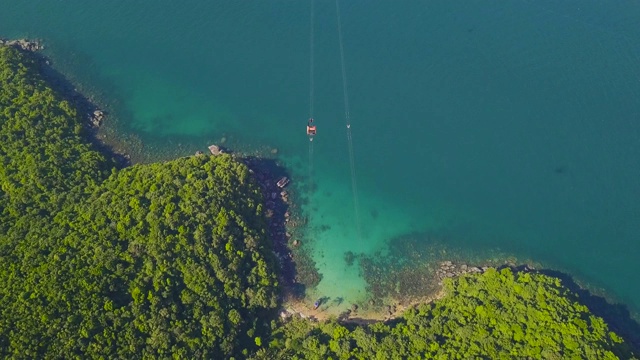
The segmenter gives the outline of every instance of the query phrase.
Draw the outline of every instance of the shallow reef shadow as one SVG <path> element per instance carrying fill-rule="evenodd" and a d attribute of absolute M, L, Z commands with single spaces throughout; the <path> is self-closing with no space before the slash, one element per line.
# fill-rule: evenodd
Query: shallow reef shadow
<path fill-rule="evenodd" d="M 289 197 L 295 197 L 295 191 L 285 190 L 276 185 L 277 180 L 285 176 L 291 176 L 284 167 L 279 164 L 277 160 L 256 156 L 246 156 L 239 159 L 252 171 L 254 178 L 262 190 L 265 200 L 266 216 L 269 239 L 272 243 L 273 252 L 279 265 L 280 274 L 279 281 L 287 295 L 299 299 L 304 297 L 307 289 L 312 288 L 319 283 L 322 276 L 317 270 L 316 265 L 308 252 L 308 241 L 301 240 L 302 234 L 299 227 L 305 227 L 295 208 L 295 201 L 289 201 Z M 233 151 L 227 151 L 233 155 Z M 299 224 L 294 226 L 292 223 Z"/>
<path fill-rule="evenodd" d="M 91 142 L 95 149 L 112 159 L 117 168 L 121 169 L 132 164 L 129 156 L 115 149 L 112 145 L 104 142 L 97 137 L 98 127 L 91 127 L 89 118 L 95 111 L 100 110 L 94 98 L 85 95 L 76 89 L 76 85 L 68 78 L 58 70 L 52 66 L 53 60 L 40 52 L 34 52 L 21 50 L 21 53 L 25 54 L 33 59 L 38 65 L 38 70 L 40 74 L 51 88 L 64 99 L 68 101 L 77 109 L 84 128 L 85 134 L 84 138 Z M 132 114 L 126 113 L 130 116 Z"/>
<path fill-rule="evenodd" d="M 620 304 L 611 304 L 607 302 L 605 298 L 593 294 L 589 291 L 580 287 L 569 274 L 554 270 L 538 270 L 539 273 L 561 279 L 563 285 L 579 296 L 580 302 L 587 306 L 593 314 L 604 319 L 611 329 L 623 338 L 629 345 L 634 354 L 640 354 L 640 325 L 637 321 L 633 319 L 626 305 Z"/>

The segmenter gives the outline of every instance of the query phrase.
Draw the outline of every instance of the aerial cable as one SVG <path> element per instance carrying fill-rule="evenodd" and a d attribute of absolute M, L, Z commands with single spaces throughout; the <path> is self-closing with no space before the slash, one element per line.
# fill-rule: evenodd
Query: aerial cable
<path fill-rule="evenodd" d="M 310 69 L 309 75 L 310 79 L 309 104 L 310 107 L 309 112 L 309 118 L 312 119 L 314 110 L 314 4 L 315 0 L 311 0 L 310 13 L 310 65 L 309 69 Z"/>
<path fill-rule="evenodd" d="M 355 168 L 355 163 L 351 127 L 351 123 L 349 107 L 348 92 L 344 51 L 344 47 L 342 33 L 339 0 L 336 0 L 336 5 L 337 23 L 340 51 L 340 55 L 342 75 L 343 90 L 345 111 L 345 119 L 347 131 L 347 137 L 349 156 L 352 188 L 354 207 L 355 221 L 358 241 L 361 241 L 361 234 L 359 210 L 358 192 Z"/>
<path fill-rule="evenodd" d="M 314 109 L 314 6 L 315 0 L 311 0 L 310 9 L 310 28 L 309 39 L 310 49 L 309 76 L 310 80 L 309 82 L 310 86 L 309 95 L 309 121 L 307 127 L 307 133 L 309 137 L 309 170 L 308 168 L 309 194 L 313 189 L 313 136 L 315 133 L 315 126 L 313 129 L 313 135 L 308 127 L 312 125 Z"/>

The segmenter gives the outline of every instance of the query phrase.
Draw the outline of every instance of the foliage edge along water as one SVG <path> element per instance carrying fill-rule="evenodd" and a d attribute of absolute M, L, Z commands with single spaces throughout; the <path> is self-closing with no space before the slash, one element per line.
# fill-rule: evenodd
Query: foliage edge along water
<path fill-rule="evenodd" d="M 99 151 L 76 104 L 51 87 L 42 75 L 47 64 L 37 55 L 0 45 L 0 299 L 0 355 L 4 358 L 261 358 L 349 359 L 388 358 L 467 358 L 477 356 L 547 358 L 630 358 L 637 349 L 637 338 L 617 322 L 614 330 L 579 301 L 587 300 L 563 286 L 561 280 L 541 273 L 489 268 L 481 274 L 467 274 L 444 280 L 443 298 L 409 309 L 393 321 L 361 325 L 332 319 L 320 323 L 294 316 L 286 320 L 280 318 L 278 267 L 266 228 L 265 200 L 249 167 L 229 155 L 184 157 L 166 162 L 119 167 L 108 152 Z"/>

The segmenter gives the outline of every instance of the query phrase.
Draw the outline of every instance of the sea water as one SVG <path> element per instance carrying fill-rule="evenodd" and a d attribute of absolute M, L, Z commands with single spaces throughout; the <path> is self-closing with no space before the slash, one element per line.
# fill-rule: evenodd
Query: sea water
<path fill-rule="evenodd" d="M 339 299 L 342 307 L 367 299 L 366 285 L 357 265 L 346 265 L 345 253 L 384 254 L 394 240 L 410 234 L 424 242 L 437 241 L 444 259 L 459 252 L 488 257 L 497 252 L 568 272 L 584 283 L 635 309 L 640 308 L 639 264 L 640 240 L 640 7 L 636 2 L 552 1 L 465 2 L 340 0 L 354 163 L 352 172 L 349 155 L 335 1 L 314 2 L 313 83 L 310 78 L 310 1 L 107 1 L 4 1 L 0 2 L 0 36 L 42 38 L 55 67 L 108 109 L 121 137 L 135 137 L 148 158 L 188 155 L 224 138 L 228 147 L 278 148 L 278 158 L 290 168 L 295 187 L 309 199 L 303 209 L 309 221 L 307 240 L 323 280 L 309 296 Z M 313 142 L 312 170 L 305 127 L 310 111 L 310 83 L 313 87 L 313 114 L 319 131 Z"/>

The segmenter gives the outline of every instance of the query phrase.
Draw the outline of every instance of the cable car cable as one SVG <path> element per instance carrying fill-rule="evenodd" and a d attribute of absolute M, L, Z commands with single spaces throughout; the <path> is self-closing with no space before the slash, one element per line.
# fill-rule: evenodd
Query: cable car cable
<path fill-rule="evenodd" d="M 309 103 L 310 108 L 309 113 L 309 118 L 313 120 L 314 104 L 314 6 L 315 0 L 311 0 L 310 11 L 310 71 L 310 80 Z"/>
<path fill-rule="evenodd" d="M 314 10 L 315 0 L 311 0 L 310 9 L 310 32 L 309 36 L 310 50 L 309 75 L 310 79 L 309 84 L 310 84 L 309 97 L 309 122 L 307 126 L 307 133 L 309 136 L 309 151 L 308 186 L 309 195 L 313 188 L 313 140 L 312 136 L 309 132 L 309 127 L 311 124 L 313 118 L 314 106 Z"/>

